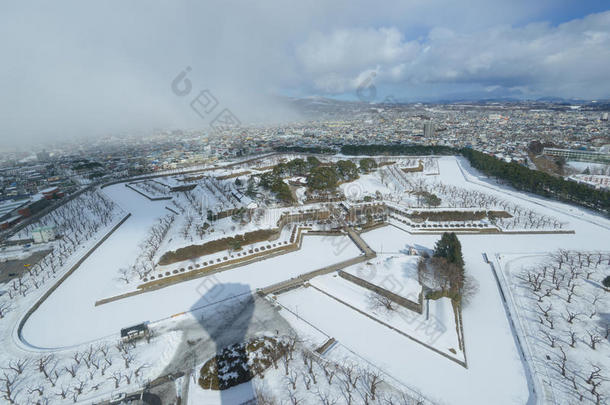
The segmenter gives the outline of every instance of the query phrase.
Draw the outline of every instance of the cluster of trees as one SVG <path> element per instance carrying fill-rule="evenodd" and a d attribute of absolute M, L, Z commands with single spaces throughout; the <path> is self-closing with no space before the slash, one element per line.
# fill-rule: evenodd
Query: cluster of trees
<path fill-rule="evenodd" d="M 310 171 L 307 181 L 308 187 L 312 190 L 331 190 L 337 187 L 340 182 L 349 181 L 353 181 L 359 177 L 359 171 L 358 167 L 354 162 L 347 160 L 340 160 L 335 163 L 328 165 L 317 167 Z"/>
<path fill-rule="evenodd" d="M 272 170 L 259 176 L 260 180 L 259 184 L 264 188 L 275 193 L 277 198 L 286 203 L 294 203 L 294 198 L 288 185 L 282 179 L 290 176 L 306 176 L 314 169 L 319 167 L 321 163 L 316 157 L 310 156 L 305 159 L 297 158 L 285 163 L 281 162 L 275 165 Z"/>
<path fill-rule="evenodd" d="M 395 389 L 389 390 L 384 389 L 383 376 L 378 370 L 364 367 L 347 359 L 339 364 L 328 360 L 305 348 L 298 350 L 294 340 L 286 346 L 279 360 L 273 360 L 273 367 L 279 370 L 283 375 L 284 391 L 279 394 L 288 399 L 287 403 L 294 405 L 305 403 L 318 403 L 324 405 L 344 404 L 349 405 L 361 404 L 420 405 L 426 402 L 418 393 L 409 394 Z M 272 405 L 280 403 L 272 392 L 264 385 L 256 387 L 257 404 L 262 405 Z"/>
<path fill-rule="evenodd" d="M 528 145 L 528 151 L 529 151 L 537 155 L 542 153 L 543 149 L 546 147 L 556 147 L 558 146 L 551 142 L 541 142 L 537 140 L 533 140 L 535 141 L 531 141 Z"/>
<path fill-rule="evenodd" d="M 307 178 L 307 182 L 309 189 L 314 190 L 331 190 L 336 188 L 339 182 L 339 178 L 337 172 L 334 167 L 326 166 L 321 166 L 311 171 Z"/>
<path fill-rule="evenodd" d="M 438 207 L 441 203 L 441 199 L 435 194 L 425 191 L 423 191 L 418 193 L 418 204 L 422 202 L 425 206 L 430 207 Z"/>
<path fill-rule="evenodd" d="M 461 244 L 458 239 L 456 234 L 453 232 L 450 233 L 446 232 L 441 236 L 441 239 L 436 243 L 434 251 L 434 257 L 439 257 L 444 258 L 450 263 L 455 264 L 462 272 L 464 269 L 464 263 L 462 253 Z"/>
<path fill-rule="evenodd" d="M 475 295 L 478 290 L 478 285 L 474 279 L 466 277 L 464 266 L 464 262 L 462 254 L 461 245 L 455 233 L 451 233 L 445 232 L 435 246 L 433 257 L 427 260 L 422 259 L 419 264 L 418 271 L 420 279 L 423 283 L 433 290 L 427 294 L 427 298 L 432 299 L 437 299 L 443 297 L 448 297 L 458 304 L 467 304 L 471 298 Z"/>
<path fill-rule="evenodd" d="M 369 158 L 364 158 L 359 161 L 360 170 L 364 173 L 367 173 L 374 169 L 378 167 L 377 163 L 375 159 Z"/>
<path fill-rule="evenodd" d="M 607 348 L 610 331 L 610 323 L 603 312 L 604 292 L 597 283 L 602 281 L 610 265 L 610 255 L 598 252 L 561 250 L 549 256 L 547 260 L 531 268 L 525 269 L 517 276 L 529 299 L 526 304 L 528 316 L 524 317 L 532 327 L 531 337 L 538 346 L 534 353 L 540 356 L 541 364 L 546 364 L 553 378 L 559 380 L 561 384 L 552 384 L 557 389 L 563 389 L 562 396 L 581 402 L 586 399 L 597 404 L 606 403 L 608 391 L 602 385 L 609 377 L 600 361 L 607 360 L 600 352 Z"/>
<path fill-rule="evenodd" d="M 594 189 L 584 184 L 550 175 L 541 171 L 533 170 L 514 162 L 508 163 L 504 161 L 472 149 L 461 149 L 461 154 L 468 159 L 471 165 L 487 175 L 502 179 L 517 189 L 525 191 L 598 210 L 608 214 L 610 210 L 610 191 L 599 189 Z"/>
<path fill-rule="evenodd" d="M 280 201 L 290 204 L 294 202 L 294 198 L 288 184 L 284 182 L 282 177 L 273 171 L 267 172 L 260 175 L 260 180 L 259 185 L 265 189 L 272 191 Z"/>
<path fill-rule="evenodd" d="M 310 156 L 305 160 L 300 158 L 293 159 L 285 163 L 282 162 L 275 165 L 272 170 L 272 174 L 276 176 L 284 177 L 293 176 L 305 176 L 313 169 L 321 165 L 321 162 L 316 157 Z"/>

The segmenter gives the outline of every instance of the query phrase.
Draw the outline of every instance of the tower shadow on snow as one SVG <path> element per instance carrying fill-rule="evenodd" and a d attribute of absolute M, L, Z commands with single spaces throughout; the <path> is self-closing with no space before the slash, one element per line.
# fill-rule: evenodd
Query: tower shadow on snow
<path fill-rule="evenodd" d="M 242 365 L 236 368 L 237 372 L 234 380 L 218 381 L 218 388 L 240 382 L 237 386 L 219 391 L 222 405 L 239 405 L 255 397 L 255 391 L 251 381 L 254 374 L 247 365 L 247 353 L 245 349 L 248 331 L 253 320 L 254 306 L 254 299 L 249 285 L 238 283 L 217 283 L 207 290 L 191 308 L 191 310 L 201 326 L 215 343 L 217 358 L 230 359 L 231 363 L 238 362 Z M 228 346 L 244 343 L 241 348 L 229 351 Z"/>

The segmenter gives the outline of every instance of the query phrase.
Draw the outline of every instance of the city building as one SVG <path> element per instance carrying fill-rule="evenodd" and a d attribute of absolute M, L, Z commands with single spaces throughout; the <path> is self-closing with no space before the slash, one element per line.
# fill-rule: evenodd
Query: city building
<path fill-rule="evenodd" d="M 434 124 L 431 122 L 428 122 L 424 123 L 424 136 L 425 138 L 429 138 L 434 137 Z"/>
<path fill-rule="evenodd" d="M 582 150 L 561 149 L 555 148 L 546 148 L 546 146 L 543 150 L 543 154 L 547 156 L 558 157 L 564 158 L 569 161 L 591 162 L 600 163 L 610 164 L 610 153 Z"/>
<path fill-rule="evenodd" d="M 46 150 L 42 150 L 36 154 L 37 156 L 37 160 L 40 162 L 45 162 L 49 161 L 50 156 L 48 152 Z"/>

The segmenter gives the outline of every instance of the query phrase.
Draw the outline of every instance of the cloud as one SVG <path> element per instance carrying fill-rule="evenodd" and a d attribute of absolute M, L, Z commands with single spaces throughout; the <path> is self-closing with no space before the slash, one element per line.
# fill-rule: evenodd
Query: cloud
<path fill-rule="evenodd" d="M 524 92 L 533 95 L 552 95 L 570 97 L 610 97 L 609 67 L 610 63 L 610 12 L 602 12 L 555 26 L 545 23 L 533 23 L 520 27 L 503 25 L 465 34 L 448 28 L 432 28 L 423 39 L 406 40 L 395 26 L 375 29 L 341 29 L 324 34 L 314 33 L 299 47 L 298 56 L 304 72 L 320 92 L 343 92 L 357 89 L 365 72 L 375 71 L 375 84 L 399 84 L 413 87 L 443 84 L 458 84 L 510 89 L 518 87 Z"/>

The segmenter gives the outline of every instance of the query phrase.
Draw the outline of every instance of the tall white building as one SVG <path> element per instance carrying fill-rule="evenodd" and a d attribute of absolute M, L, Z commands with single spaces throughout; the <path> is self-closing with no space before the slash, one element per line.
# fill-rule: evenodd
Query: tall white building
<path fill-rule="evenodd" d="M 429 138 L 433 137 L 434 135 L 434 124 L 431 122 L 425 122 L 424 125 L 424 137 Z"/>

